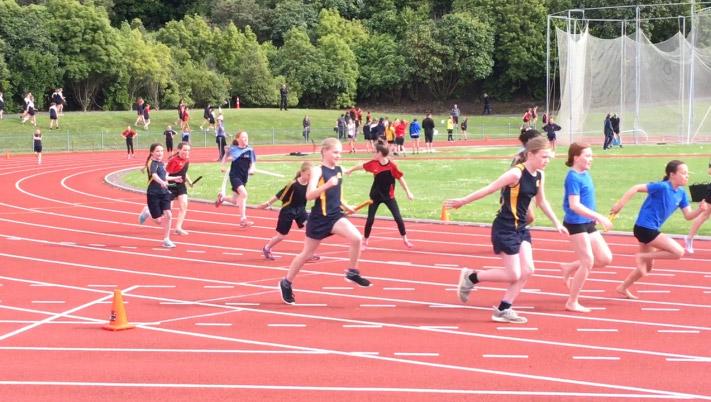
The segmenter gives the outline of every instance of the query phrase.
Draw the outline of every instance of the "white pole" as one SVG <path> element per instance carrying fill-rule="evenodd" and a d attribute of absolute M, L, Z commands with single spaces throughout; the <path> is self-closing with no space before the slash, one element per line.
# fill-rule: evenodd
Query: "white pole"
<path fill-rule="evenodd" d="M 623 19 L 621 22 L 621 36 L 620 67 L 620 94 L 619 115 L 620 121 L 624 121 L 623 117 L 624 103 L 624 95 L 625 87 L 624 83 L 625 75 L 625 56 L 626 34 L 626 20 Z"/>
<path fill-rule="evenodd" d="M 572 95 L 573 91 L 572 74 L 572 58 L 571 56 L 573 44 L 573 40 L 571 32 L 571 14 L 569 10 L 566 27 L 567 39 L 567 52 L 566 56 L 567 62 L 566 81 L 566 85 L 565 89 L 567 93 L 569 108 L 569 121 L 568 125 L 569 129 L 569 143 L 573 144 L 573 132 L 574 128 L 573 121 L 573 112 L 574 114 Z"/>
<path fill-rule="evenodd" d="M 692 0 L 691 3 L 691 22 L 692 24 L 690 46 L 689 80 L 688 99 L 688 115 L 687 138 L 686 143 L 691 143 L 691 136 L 694 108 L 694 80 L 695 76 L 694 72 L 695 66 L 695 62 L 696 34 L 699 22 L 696 18 L 694 1 Z"/>
<path fill-rule="evenodd" d="M 635 109 L 634 130 L 636 136 L 640 131 L 640 120 L 641 78 L 640 76 L 641 72 L 641 35 L 640 12 L 640 7 L 637 5 L 635 18 L 636 36 L 635 40 L 636 44 L 636 55 L 635 78 L 635 90 L 636 94 L 635 105 Z"/>
<path fill-rule="evenodd" d="M 546 116 L 550 117 L 550 99 L 551 95 L 550 66 L 550 50 L 551 52 L 550 39 L 551 17 L 549 14 L 547 17 L 546 44 Z"/>
<path fill-rule="evenodd" d="M 679 86 L 680 90 L 679 95 L 680 118 L 679 139 L 680 144 L 685 142 L 684 135 L 685 115 L 684 110 L 685 88 L 686 49 L 685 24 L 686 20 L 684 16 L 680 16 L 682 22 L 681 26 L 682 26 L 680 38 L 679 42 L 680 56 L 681 61 L 680 66 Z"/>

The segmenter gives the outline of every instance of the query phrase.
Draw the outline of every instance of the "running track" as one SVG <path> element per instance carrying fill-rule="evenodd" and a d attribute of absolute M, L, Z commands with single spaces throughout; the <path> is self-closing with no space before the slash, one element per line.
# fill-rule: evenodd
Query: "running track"
<path fill-rule="evenodd" d="M 295 282 L 296 306 L 282 305 L 276 286 L 292 256 L 300 250 L 304 232 L 297 230 L 275 251 L 284 258 L 265 262 L 260 248 L 274 232 L 276 212 L 249 210 L 256 226 L 240 230 L 234 208 L 192 202 L 185 227 L 191 235 L 173 238 L 179 247 L 170 251 L 160 248 L 160 227 L 136 222 L 145 197 L 104 184 L 106 174 L 142 162 L 144 153 L 129 163 L 121 153 L 45 154 L 45 164 L 37 168 L 31 155 L 2 160 L 0 167 L 0 401 L 184 400 L 373 400 L 384 401 L 519 400 L 662 399 L 695 398 L 711 399 L 709 337 L 711 326 L 711 243 L 700 240 L 695 257 L 673 262 L 659 261 L 653 274 L 634 287 L 643 300 L 619 300 L 613 289 L 631 269 L 636 242 L 628 235 L 605 235 L 614 252 L 613 264 L 590 275 L 582 304 L 596 309 L 589 315 L 564 312 L 565 290 L 559 277 L 558 262 L 573 260 L 568 240 L 550 231 L 533 231 L 537 272 L 515 306 L 530 319 L 526 326 L 491 323 L 490 311 L 502 295 L 501 286 L 479 286 L 466 306 L 456 301 L 455 284 L 460 267 L 496 267 L 500 262 L 490 251 L 487 227 L 408 223 L 408 234 L 417 247 L 410 252 L 403 249 L 394 223 L 377 221 L 370 248 L 363 253 L 361 269 L 375 286 L 358 290 L 342 279 L 348 248 L 331 237 L 321 247 L 322 262 L 307 265 Z M 114 333 L 99 329 L 108 319 L 113 288 L 123 289 L 129 321 L 139 325 L 136 329 Z M 214 151 L 197 149 L 193 161 L 213 159 Z M 264 148 L 260 153 L 285 151 L 278 148 Z M 365 221 L 352 219 L 360 228 Z"/>

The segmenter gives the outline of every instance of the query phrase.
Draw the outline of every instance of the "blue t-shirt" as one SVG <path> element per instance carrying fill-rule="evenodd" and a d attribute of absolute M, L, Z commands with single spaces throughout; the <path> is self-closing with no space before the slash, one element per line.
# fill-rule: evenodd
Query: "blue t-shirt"
<path fill-rule="evenodd" d="M 650 229 L 659 231 L 661 227 L 665 222 L 677 208 L 685 208 L 689 206 L 687 195 L 685 190 L 682 186 L 674 190 L 669 181 L 661 181 L 648 183 L 647 188 L 648 195 L 642 205 L 635 225 Z"/>
<path fill-rule="evenodd" d="M 594 211 L 596 210 L 595 191 L 591 176 L 588 171 L 580 173 L 570 168 L 565 178 L 564 185 L 564 197 L 563 201 L 564 217 L 564 222 L 571 224 L 583 224 L 593 222 L 590 218 L 577 214 L 570 208 L 569 199 L 569 195 L 578 195 L 580 198 L 580 203 L 584 206 Z"/>
<path fill-rule="evenodd" d="M 247 178 L 249 169 L 252 163 L 256 163 L 256 156 L 252 148 L 248 146 L 243 148 L 233 145 L 231 145 L 228 152 L 232 160 L 229 176 L 242 178 L 243 182 Z"/>

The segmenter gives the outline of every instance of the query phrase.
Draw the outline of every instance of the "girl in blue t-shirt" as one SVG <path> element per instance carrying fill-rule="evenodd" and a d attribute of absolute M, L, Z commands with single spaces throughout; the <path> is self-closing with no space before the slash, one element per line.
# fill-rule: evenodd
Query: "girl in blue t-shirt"
<path fill-rule="evenodd" d="M 592 162 L 592 150 L 588 144 L 572 143 L 568 150 L 568 158 L 565 164 L 571 168 L 565 177 L 563 207 L 565 213 L 563 224 L 568 230 L 574 251 L 578 257 L 577 261 L 561 264 L 564 282 L 571 292 L 565 306 L 567 310 L 577 312 L 590 312 L 591 310 L 579 304 L 579 295 L 592 268 L 604 267 L 610 263 L 612 258 L 611 252 L 605 240 L 595 226 L 597 221 L 608 231 L 613 225 L 608 218 L 596 212 L 595 188 L 589 172 Z"/>
<path fill-rule="evenodd" d="M 708 208 L 705 201 L 701 202 L 698 209 L 692 212 L 686 193 L 683 187 L 688 181 L 688 167 L 683 161 L 673 160 L 667 163 L 664 177 L 662 181 L 636 185 L 629 189 L 623 196 L 611 209 L 611 214 L 618 214 L 627 202 L 638 192 L 644 192 L 648 194 L 640 209 L 634 228 L 634 236 L 639 240 L 639 251 L 635 258 L 637 269 L 631 272 L 621 285 L 616 288 L 617 292 L 627 298 L 636 299 L 638 298 L 628 290 L 630 286 L 639 279 L 647 275 L 651 271 L 654 259 L 680 259 L 684 254 L 684 248 L 670 237 L 660 232 L 660 228 L 677 208 L 681 209 L 686 220 L 693 220 Z"/>
<path fill-rule="evenodd" d="M 241 216 L 240 227 L 246 228 L 255 224 L 247 219 L 246 210 L 246 203 L 248 195 L 246 186 L 249 176 L 253 174 L 256 168 L 256 156 L 254 151 L 248 144 L 248 134 L 244 131 L 240 131 L 235 136 L 235 138 L 228 152 L 224 155 L 221 165 L 221 172 L 226 172 L 224 165 L 227 160 L 231 161 L 229 173 L 229 178 L 233 194 L 229 199 L 221 191 L 218 195 L 214 206 L 219 207 L 223 202 L 227 201 L 239 207 Z"/>

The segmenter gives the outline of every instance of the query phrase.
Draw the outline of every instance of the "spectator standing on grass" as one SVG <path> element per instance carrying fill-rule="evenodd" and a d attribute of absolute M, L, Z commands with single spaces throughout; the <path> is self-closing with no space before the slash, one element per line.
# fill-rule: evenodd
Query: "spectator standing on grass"
<path fill-rule="evenodd" d="M 611 116 L 608 112 L 604 121 L 604 139 L 603 150 L 610 148 L 614 138 L 614 131 L 612 125 Z"/>
<path fill-rule="evenodd" d="M 557 137 L 556 132 L 561 130 L 561 126 L 557 125 L 553 120 L 552 116 L 546 118 L 547 123 L 543 127 L 543 129 L 546 133 L 548 139 L 551 144 L 551 147 L 554 153 L 556 151 Z"/>
<path fill-rule="evenodd" d="M 212 111 L 212 106 L 208 103 L 205 107 L 203 111 L 203 119 L 200 125 L 200 129 L 203 130 L 205 125 L 207 124 L 209 130 L 210 126 L 210 118 Z"/>
<path fill-rule="evenodd" d="M 337 120 L 337 127 L 338 139 L 341 140 L 345 137 L 346 125 L 344 114 L 341 114 Z"/>
<path fill-rule="evenodd" d="M 413 153 L 419 154 L 421 127 L 421 126 L 415 117 L 411 123 L 410 122 L 409 133 L 410 137 L 413 142 Z"/>
<path fill-rule="evenodd" d="M 467 133 L 468 127 L 468 118 L 464 118 L 460 126 L 461 131 L 461 135 L 463 138 L 463 140 L 468 140 L 468 131 Z"/>
<path fill-rule="evenodd" d="M 281 88 L 280 89 L 280 110 L 288 111 L 288 89 L 286 85 L 287 84 L 282 84 Z"/>
<path fill-rule="evenodd" d="M 355 146 L 357 130 L 356 123 L 354 119 L 348 119 L 346 130 L 349 146 L 349 153 L 356 153 L 356 144 Z"/>
<path fill-rule="evenodd" d="M 484 93 L 483 96 L 484 109 L 483 112 L 484 115 L 488 115 L 492 113 L 491 103 L 489 95 L 486 93 Z"/>
<path fill-rule="evenodd" d="M 173 139 L 176 134 L 177 134 L 172 128 L 169 124 L 164 132 L 166 148 L 166 152 L 171 153 L 172 153 L 173 149 Z"/>
<path fill-rule="evenodd" d="M 5 103 L 3 95 L 3 92 L 0 92 L 0 120 L 2 120 L 4 116 Z"/>
<path fill-rule="evenodd" d="M 447 120 L 446 125 L 448 137 L 447 140 L 449 142 L 453 142 L 454 140 L 453 136 L 453 132 L 455 125 L 455 123 L 452 116 L 450 116 Z"/>
<path fill-rule="evenodd" d="M 405 140 L 405 134 L 408 126 L 408 122 L 403 119 L 399 119 L 395 125 L 395 151 L 394 155 L 401 155 L 406 156 L 404 144 Z"/>
<path fill-rule="evenodd" d="M 66 101 L 65 97 L 63 95 L 63 88 L 57 88 L 53 94 L 52 96 L 52 100 L 56 105 L 59 116 L 63 116 L 63 108 Z"/>
<path fill-rule="evenodd" d="M 42 163 L 42 134 L 40 129 L 36 128 L 33 134 L 33 150 L 36 156 L 37 161 L 37 165 Z"/>
<path fill-rule="evenodd" d="M 29 120 L 33 126 L 36 127 L 36 112 L 35 105 L 34 101 L 35 99 L 31 92 L 29 92 L 25 98 L 25 109 L 22 116 L 22 122 L 23 124 Z"/>
<path fill-rule="evenodd" d="M 432 118 L 431 113 L 427 113 L 426 117 L 422 122 L 422 127 L 424 131 L 425 139 L 425 143 L 426 151 L 432 153 L 433 149 L 432 145 L 435 127 L 435 123 Z"/>
<path fill-rule="evenodd" d="M 123 131 L 121 135 L 125 138 L 126 145 L 127 149 L 127 159 L 131 159 L 134 158 L 134 139 L 137 135 L 137 132 L 129 125 L 126 130 Z"/>
<path fill-rule="evenodd" d="M 372 130 L 371 132 L 373 122 L 371 121 L 369 117 L 368 117 L 363 125 L 363 134 L 366 147 L 366 152 L 373 152 L 374 148 L 373 149 Z"/>
<path fill-rule="evenodd" d="M 621 142 L 620 131 L 620 117 L 615 113 L 613 113 L 610 119 L 611 124 L 612 126 L 613 136 L 613 140 L 611 144 L 612 145 L 619 145 L 620 148 L 624 148 Z"/>
<path fill-rule="evenodd" d="M 144 130 L 148 130 L 148 128 L 151 122 L 150 117 L 150 104 L 146 103 L 143 109 L 143 120 Z"/>
<path fill-rule="evenodd" d="M 145 103 L 143 97 L 138 97 L 135 104 L 137 117 L 134 126 L 138 126 L 140 124 L 144 124 L 144 107 Z"/>
<path fill-rule="evenodd" d="M 218 157 L 217 161 L 221 161 L 224 157 L 226 150 L 227 145 L 226 144 L 226 132 L 224 127 L 224 123 L 222 119 L 218 119 L 216 128 L 215 133 L 215 137 L 218 150 Z"/>
<path fill-rule="evenodd" d="M 455 125 L 459 124 L 460 111 L 457 104 L 454 104 L 453 108 L 451 110 L 450 115 Z"/>
<path fill-rule="evenodd" d="M 58 118 L 58 111 L 56 103 L 52 102 L 49 108 L 49 112 L 50 124 L 49 129 L 59 129 Z"/>
<path fill-rule="evenodd" d="M 305 115 L 303 120 L 302 122 L 303 130 L 302 134 L 305 141 L 308 142 L 310 138 L 311 126 L 311 120 L 309 116 Z"/>

